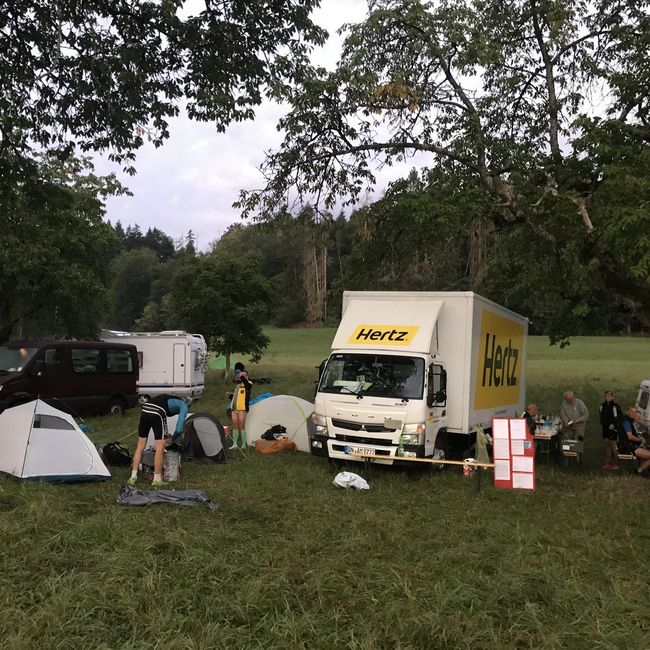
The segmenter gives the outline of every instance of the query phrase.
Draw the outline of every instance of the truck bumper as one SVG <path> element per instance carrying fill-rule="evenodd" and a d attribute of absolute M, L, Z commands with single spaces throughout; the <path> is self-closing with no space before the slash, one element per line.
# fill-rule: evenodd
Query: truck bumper
<path fill-rule="evenodd" d="M 400 450 L 398 446 L 390 445 L 375 445 L 364 443 L 356 443 L 313 434 L 310 438 L 310 450 L 312 455 L 325 458 L 361 462 L 371 459 L 373 463 L 388 465 L 408 465 L 413 464 L 408 461 L 401 462 Z M 408 456 L 422 458 L 424 457 L 424 445 L 404 445 L 401 451 Z M 365 456 L 351 455 L 352 449 Z"/>

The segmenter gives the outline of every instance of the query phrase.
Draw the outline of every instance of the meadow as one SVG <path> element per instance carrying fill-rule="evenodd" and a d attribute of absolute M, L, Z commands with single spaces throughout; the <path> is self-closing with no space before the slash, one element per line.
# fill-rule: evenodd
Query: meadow
<path fill-rule="evenodd" d="M 650 480 L 635 477 L 628 466 L 615 474 L 601 471 L 601 442 L 596 412 L 605 389 L 614 389 L 622 406 L 633 402 L 640 379 L 650 377 L 650 338 L 575 338 L 567 349 L 549 347 L 546 338 L 532 337 L 528 349 L 528 400 L 536 401 L 542 412 L 558 412 L 564 390 L 572 387 L 591 409 L 584 464 L 581 468 L 539 465 L 536 493 L 495 490 L 486 477 L 480 492 L 459 471 L 429 472 L 355 466 L 350 469 L 364 474 L 372 487 L 367 493 L 339 490 L 330 485 L 337 468 L 305 454 L 233 456 L 226 465 L 184 464 L 181 487 L 205 489 L 220 510 L 159 506 L 134 510 L 117 506 L 114 499 L 129 475 L 126 469 L 114 469 L 111 483 L 70 485 L 22 484 L 0 477 L 0 605 L 0 648 L 114 649 L 303 648 L 403 649 L 428 648 L 565 648 L 570 649 L 649 648 L 650 628 L 647 562 Z M 260 364 L 249 369 L 253 377 L 270 377 L 273 383 L 255 389 L 313 398 L 317 364 L 327 355 L 333 330 L 267 330 L 273 343 Z M 89 418 L 95 442 L 118 440 L 134 446 L 138 409 L 121 418 Z M 225 384 L 221 371 L 209 371 L 206 396 L 192 407 L 225 418 Z"/>

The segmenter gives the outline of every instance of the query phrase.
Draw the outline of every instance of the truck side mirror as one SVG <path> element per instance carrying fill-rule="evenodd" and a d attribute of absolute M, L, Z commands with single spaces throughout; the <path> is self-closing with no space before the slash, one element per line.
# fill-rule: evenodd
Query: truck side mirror
<path fill-rule="evenodd" d="M 444 406 L 446 403 L 446 392 L 447 374 L 445 369 L 439 365 L 433 364 L 429 366 L 428 377 L 427 404 L 428 407 L 439 406 Z"/>

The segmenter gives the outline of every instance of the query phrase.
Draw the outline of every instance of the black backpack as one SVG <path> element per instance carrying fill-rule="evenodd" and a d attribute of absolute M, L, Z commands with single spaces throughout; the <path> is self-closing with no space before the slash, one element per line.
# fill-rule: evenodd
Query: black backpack
<path fill-rule="evenodd" d="M 125 446 L 118 442 L 112 442 L 105 445 L 101 450 L 101 454 L 106 464 L 114 466 L 130 466 L 132 462 L 132 455 L 128 447 Z"/>
<path fill-rule="evenodd" d="M 261 438 L 267 440 L 275 440 L 283 436 L 281 435 L 286 433 L 286 428 L 281 425 L 275 425 L 268 429 L 262 434 Z"/>

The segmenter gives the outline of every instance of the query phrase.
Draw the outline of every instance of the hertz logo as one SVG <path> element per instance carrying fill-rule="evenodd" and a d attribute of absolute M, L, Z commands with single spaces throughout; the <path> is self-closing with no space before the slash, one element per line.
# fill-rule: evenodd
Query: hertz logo
<path fill-rule="evenodd" d="M 373 345 L 379 343 L 386 345 L 397 346 L 406 346 L 410 344 L 420 328 L 421 327 L 412 325 L 404 326 L 365 325 L 358 326 L 348 340 L 349 344 Z"/>
<path fill-rule="evenodd" d="M 497 344 L 497 338 L 495 334 L 486 333 L 485 350 L 483 363 L 482 386 L 517 386 L 517 367 L 519 355 L 519 349 L 512 347 L 512 339 L 509 339 L 507 346 L 503 347 Z"/>
<path fill-rule="evenodd" d="M 518 322 L 486 310 L 482 314 L 478 354 L 474 403 L 476 410 L 489 409 L 518 404 L 522 382 L 522 371 L 524 348 L 525 326 Z"/>

